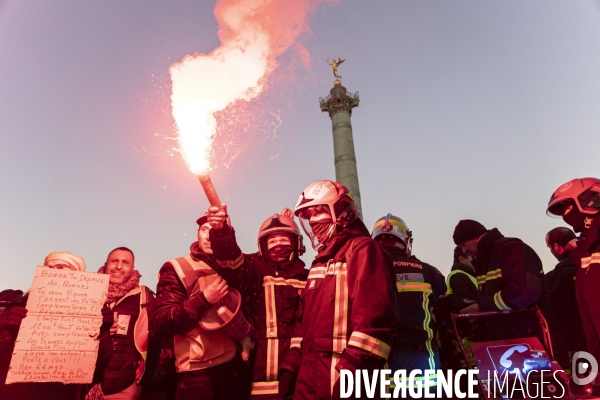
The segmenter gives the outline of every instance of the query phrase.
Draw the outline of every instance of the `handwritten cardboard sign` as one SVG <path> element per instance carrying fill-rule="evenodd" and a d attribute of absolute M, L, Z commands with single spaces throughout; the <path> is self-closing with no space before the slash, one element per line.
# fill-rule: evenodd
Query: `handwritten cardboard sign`
<path fill-rule="evenodd" d="M 102 323 L 101 310 L 106 300 L 109 281 L 109 275 L 60 269 L 38 266 L 34 278 L 26 306 L 28 313 L 21 323 L 10 365 L 6 383 L 31 382 L 91 383 L 97 357 L 99 343 L 96 339 Z"/>

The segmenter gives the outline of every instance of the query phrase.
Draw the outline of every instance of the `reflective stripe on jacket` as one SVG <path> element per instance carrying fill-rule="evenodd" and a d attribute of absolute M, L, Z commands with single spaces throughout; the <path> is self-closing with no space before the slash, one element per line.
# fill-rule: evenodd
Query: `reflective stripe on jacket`
<path fill-rule="evenodd" d="M 206 331 L 196 324 L 184 334 L 177 334 L 174 338 L 174 349 L 177 372 L 193 371 L 210 367 L 224 363 L 232 359 L 236 353 L 236 346 L 232 338 L 220 330 Z M 188 296 L 202 291 L 216 279 L 217 274 L 209 265 L 202 261 L 196 261 L 189 254 L 183 257 L 177 258 L 169 261 L 181 281 L 188 290 Z"/>

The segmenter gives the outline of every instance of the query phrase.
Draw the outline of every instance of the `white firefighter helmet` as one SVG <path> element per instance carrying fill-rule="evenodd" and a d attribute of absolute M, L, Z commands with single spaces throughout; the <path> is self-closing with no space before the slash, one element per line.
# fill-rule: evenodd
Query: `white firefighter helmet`
<path fill-rule="evenodd" d="M 355 220 L 359 214 L 354 201 L 348 189 L 342 184 L 338 182 L 327 180 L 319 180 L 307 186 L 300 196 L 295 207 L 294 213 L 299 218 L 301 226 L 309 237 L 313 248 L 317 251 L 327 244 L 332 237 Z M 322 216 L 330 215 L 318 223 L 324 227 L 327 223 L 329 226 L 326 232 L 316 232 L 312 229 L 315 224 L 315 217 L 318 213 Z"/>
<path fill-rule="evenodd" d="M 377 220 L 373 227 L 372 236 L 375 239 L 382 235 L 391 235 L 398 239 L 405 248 L 407 253 L 410 254 L 412 247 L 412 233 L 405 222 L 400 218 L 389 213 L 387 215 Z"/>

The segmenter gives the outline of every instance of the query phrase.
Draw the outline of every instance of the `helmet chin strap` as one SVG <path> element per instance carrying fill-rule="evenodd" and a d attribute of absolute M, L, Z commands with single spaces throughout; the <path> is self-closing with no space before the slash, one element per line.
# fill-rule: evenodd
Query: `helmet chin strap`
<path fill-rule="evenodd" d="M 593 218 L 589 218 L 587 216 L 584 220 L 584 225 L 585 229 L 589 229 L 591 227 L 593 220 Z"/>

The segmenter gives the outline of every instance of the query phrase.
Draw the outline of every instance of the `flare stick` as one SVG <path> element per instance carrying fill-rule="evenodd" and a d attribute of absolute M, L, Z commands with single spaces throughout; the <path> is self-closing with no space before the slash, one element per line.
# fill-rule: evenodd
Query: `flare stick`
<path fill-rule="evenodd" d="M 208 174 L 202 174 L 197 176 L 200 183 L 211 206 L 220 206 L 221 202 L 212 181 Z"/>

